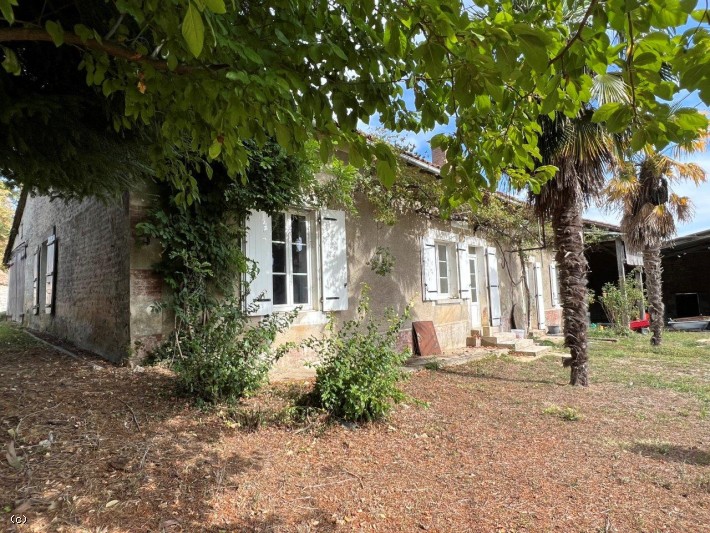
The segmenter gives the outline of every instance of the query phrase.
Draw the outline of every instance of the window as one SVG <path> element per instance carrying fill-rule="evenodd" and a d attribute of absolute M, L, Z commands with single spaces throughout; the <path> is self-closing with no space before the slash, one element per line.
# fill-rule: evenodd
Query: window
<path fill-rule="evenodd" d="M 246 220 L 246 235 L 244 246 L 246 255 L 257 267 L 253 278 L 245 280 L 249 284 L 244 304 L 251 316 L 261 316 L 299 306 L 304 310 L 339 311 L 348 310 L 347 255 L 345 223 L 346 217 L 343 211 L 324 209 L 310 212 L 300 211 L 280 213 L 273 216 L 261 211 L 251 211 Z"/>
<path fill-rule="evenodd" d="M 449 297 L 458 298 L 456 283 L 455 254 L 456 249 L 454 243 L 437 243 L 438 288 L 440 294 Z"/>
<path fill-rule="evenodd" d="M 272 218 L 272 267 L 273 305 L 306 305 L 310 303 L 309 252 L 310 241 L 309 230 L 310 225 L 305 215 L 289 213 L 280 213 Z"/>

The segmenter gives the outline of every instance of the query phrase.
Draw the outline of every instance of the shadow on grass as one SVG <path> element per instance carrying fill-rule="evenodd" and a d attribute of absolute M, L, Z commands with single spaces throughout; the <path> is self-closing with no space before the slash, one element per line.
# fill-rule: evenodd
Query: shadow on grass
<path fill-rule="evenodd" d="M 710 465 L 710 453 L 696 448 L 691 448 L 675 445 L 665 442 L 635 442 L 628 450 L 643 456 L 660 460 L 676 462 L 693 465 L 706 466 Z"/>
<path fill-rule="evenodd" d="M 478 378 L 484 380 L 489 380 L 516 383 L 530 383 L 554 385 L 568 385 L 567 381 L 562 383 L 558 380 L 554 379 L 537 379 L 526 377 L 520 377 L 500 376 L 475 370 L 463 370 L 462 367 L 445 367 L 435 370 L 436 372 L 466 377 Z"/>

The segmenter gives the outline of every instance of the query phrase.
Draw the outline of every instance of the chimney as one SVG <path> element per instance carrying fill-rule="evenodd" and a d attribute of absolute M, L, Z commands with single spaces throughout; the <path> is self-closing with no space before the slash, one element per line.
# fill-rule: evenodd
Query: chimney
<path fill-rule="evenodd" d="M 432 164 L 437 167 L 441 168 L 442 166 L 446 164 L 446 155 L 445 151 L 438 147 L 436 148 L 432 148 Z"/>

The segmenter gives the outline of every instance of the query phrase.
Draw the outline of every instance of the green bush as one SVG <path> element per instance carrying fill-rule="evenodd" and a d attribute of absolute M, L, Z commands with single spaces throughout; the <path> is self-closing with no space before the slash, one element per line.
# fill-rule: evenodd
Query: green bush
<path fill-rule="evenodd" d="M 408 356 L 408 352 L 397 350 L 396 345 L 398 333 L 409 314 L 409 306 L 401 316 L 390 308 L 385 311 L 387 329 L 383 333 L 379 324 L 369 316 L 370 306 L 367 286 L 363 290 L 355 319 L 346 322 L 336 332 L 334 319 L 330 320 L 327 329 L 329 334 L 321 338 L 310 337 L 304 344 L 320 354 L 321 361 L 316 367 L 315 394 L 323 408 L 334 416 L 351 421 L 368 421 L 380 419 L 390 411 L 395 403 L 402 401 L 406 396 L 398 387 L 398 382 L 403 378 L 402 365 Z"/>
<path fill-rule="evenodd" d="M 621 284 L 615 283 L 607 283 L 603 286 L 601 295 L 598 300 L 617 334 L 622 335 L 630 334 L 629 325 L 624 319 L 633 320 L 639 316 L 639 304 L 644 298 L 644 292 L 642 287 L 638 283 L 633 273 L 626 276 L 625 283 L 622 288 Z"/>

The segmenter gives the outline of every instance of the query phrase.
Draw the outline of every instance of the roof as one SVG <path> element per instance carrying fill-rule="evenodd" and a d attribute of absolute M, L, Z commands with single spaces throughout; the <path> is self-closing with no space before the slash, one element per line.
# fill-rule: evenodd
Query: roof
<path fill-rule="evenodd" d="M 703 251 L 710 250 L 710 229 L 706 229 L 695 233 L 673 239 L 664 244 L 662 251 L 663 255 L 693 253 Z"/>
<path fill-rule="evenodd" d="M 19 231 L 19 226 L 21 222 L 27 198 L 27 189 L 23 188 L 21 192 L 17 207 L 14 215 L 13 222 L 4 254 L 3 259 L 3 264 L 8 265 L 13 251 L 15 238 Z"/>

